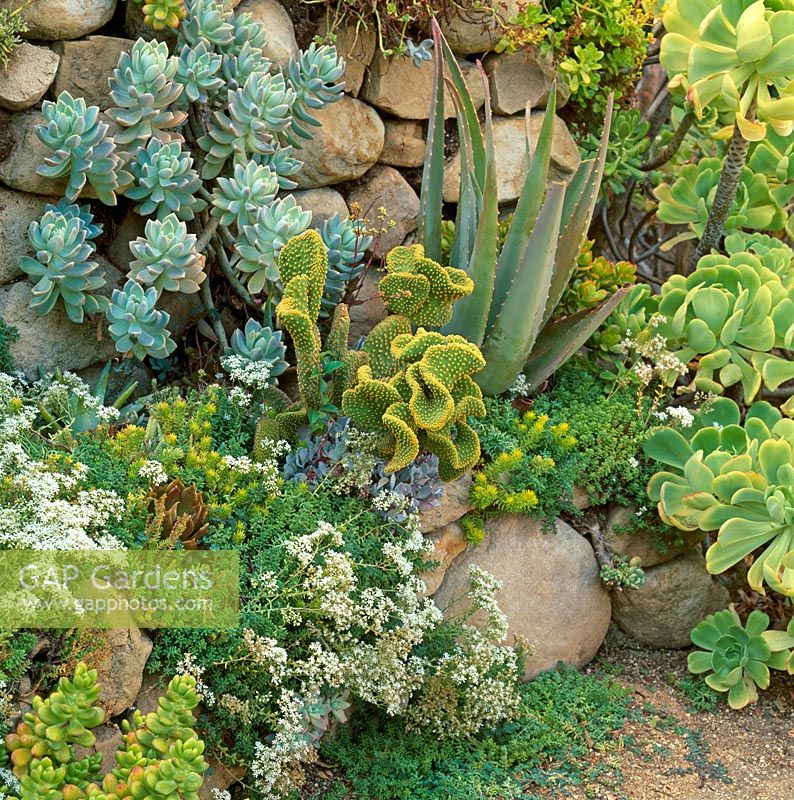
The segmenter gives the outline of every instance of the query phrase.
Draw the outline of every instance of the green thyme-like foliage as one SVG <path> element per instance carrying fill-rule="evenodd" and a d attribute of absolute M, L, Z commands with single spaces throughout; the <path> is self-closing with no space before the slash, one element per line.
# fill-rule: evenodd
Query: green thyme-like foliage
<path fill-rule="evenodd" d="M 485 398 L 487 416 L 472 423 L 480 438 L 484 460 L 481 469 L 475 474 L 470 493 L 471 502 L 479 511 L 493 513 L 523 513 L 529 516 L 541 516 L 551 524 L 562 510 L 573 511 L 572 492 L 576 477 L 576 440 L 570 435 L 567 421 L 552 422 L 546 414 L 539 414 L 532 410 L 521 413 L 506 398 Z"/>
<path fill-rule="evenodd" d="M 169 110 L 179 97 L 183 89 L 182 85 L 175 81 L 178 59 L 169 55 L 166 42 L 145 41 L 139 38 L 133 46 L 131 51 L 122 53 L 110 79 L 110 95 L 115 105 L 105 113 L 122 129 L 114 135 L 116 143 L 127 145 L 137 142 L 144 146 L 151 137 L 159 135 L 165 139 L 170 131 L 182 124 L 186 117 L 185 112 Z"/>
<path fill-rule="evenodd" d="M 128 245 L 134 258 L 130 263 L 129 277 L 145 286 L 154 286 L 158 296 L 164 291 L 177 292 L 188 294 L 199 292 L 199 286 L 206 278 L 204 271 L 204 256 L 196 250 L 196 234 L 188 233 L 186 224 L 178 219 L 174 214 L 170 214 L 163 219 L 150 219 L 145 223 L 145 237 L 139 237 Z"/>
<path fill-rule="evenodd" d="M 108 136 L 109 125 L 100 119 L 100 112 L 98 106 L 88 106 L 83 98 L 74 98 L 66 91 L 62 91 L 55 102 L 46 100 L 41 104 L 44 123 L 36 128 L 37 137 L 52 153 L 37 170 L 38 174 L 51 178 L 68 178 L 64 197 L 73 202 L 82 191 L 87 182 L 101 201 L 108 205 L 116 205 L 116 191 L 128 184 L 132 177 L 121 168 L 122 162 L 116 151 L 115 139 Z"/>
<path fill-rule="evenodd" d="M 200 178 L 193 168 L 193 160 L 190 154 L 183 150 L 179 141 L 164 142 L 157 138 L 152 138 L 145 147 L 139 148 L 129 166 L 137 184 L 125 191 L 126 196 L 138 202 L 134 209 L 142 216 L 154 215 L 161 220 L 173 212 L 181 220 L 191 220 L 207 206 L 206 202 L 198 196 Z"/>
<path fill-rule="evenodd" d="M 548 786 L 554 796 L 585 783 L 591 786 L 610 779 L 603 766 L 592 765 L 592 751 L 612 748 L 616 743 L 615 733 L 632 717 L 629 694 L 611 678 L 601 675 L 587 675 L 570 668 L 544 673 L 520 687 L 520 702 L 517 719 L 475 739 L 445 741 L 428 735 L 407 734 L 401 722 L 369 713 L 354 715 L 352 724 L 341 729 L 337 737 L 324 740 L 321 751 L 324 758 L 340 765 L 356 796 L 418 800 L 444 797 L 450 800 L 470 800 L 481 797 L 526 798 L 526 786 Z M 549 753 L 565 754 L 550 765 Z"/>
<path fill-rule="evenodd" d="M 10 350 L 11 344 L 18 340 L 19 336 L 19 331 L 14 327 L 8 324 L 0 317 L 0 372 L 10 374 L 14 372 L 15 366 L 15 362 Z"/>
<path fill-rule="evenodd" d="M 2 630 L 0 634 L 0 681 L 7 686 L 19 679 L 25 672 L 30 662 L 29 654 L 34 650 L 38 637 L 34 632 Z M 4 721 L 0 720 L 0 728 Z"/>
<path fill-rule="evenodd" d="M 157 358 L 165 358 L 177 348 L 167 328 L 170 318 L 169 314 L 156 308 L 158 292 L 154 286 L 146 289 L 139 283 L 130 279 L 125 284 L 123 288 L 114 290 L 106 314 L 109 324 L 109 331 L 120 353 L 131 353 L 141 361 L 147 356 Z"/>
<path fill-rule="evenodd" d="M 0 66 L 6 71 L 14 52 L 22 40 L 20 34 L 27 32 L 28 27 L 21 13 L 22 7 L 12 9 L 6 8 L 0 9 Z"/>
<path fill-rule="evenodd" d="M 653 470 L 642 454 L 642 445 L 646 438 L 653 406 L 652 399 L 638 395 L 636 389 L 630 386 L 614 388 L 602 381 L 593 367 L 580 358 L 559 371 L 550 390 L 535 399 L 532 409 L 541 414 L 548 414 L 552 421 L 568 422 L 568 432 L 576 441 L 575 452 L 576 462 L 574 483 L 583 488 L 597 504 L 615 502 L 627 505 L 634 503 L 643 504 L 647 480 Z"/>
<path fill-rule="evenodd" d="M 36 281 L 31 289 L 33 296 L 31 306 L 42 316 L 49 314 L 60 299 L 71 322 L 82 323 L 85 314 L 92 314 L 105 310 L 107 299 L 93 293 L 105 284 L 105 277 L 97 272 L 99 265 L 90 259 L 96 251 L 91 240 L 101 231 L 101 226 L 92 224 L 93 218 L 87 208 L 62 202 L 57 205 L 47 205 L 42 219 L 32 221 L 28 229 L 28 240 L 35 253 L 35 257 L 23 256 L 20 260 L 20 268 L 30 277 Z"/>

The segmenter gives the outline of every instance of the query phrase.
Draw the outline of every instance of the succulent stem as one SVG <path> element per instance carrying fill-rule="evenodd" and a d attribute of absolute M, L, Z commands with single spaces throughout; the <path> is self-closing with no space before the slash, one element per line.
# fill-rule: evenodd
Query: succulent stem
<path fill-rule="evenodd" d="M 689 270 L 694 270 L 699 260 L 717 246 L 723 233 L 725 222 L 735 200 L 749 148 L 750 142 L 742 136 L 739 126 L 735 125 L 724 162 L 716 192 L 703 235 L 696 249 Z"/>
<path fill-rule="evenodd" d="M 656 155 L 650 158 L 641 165 L 641 169 L 647 172 L 658 168 L 662 166 L 675 156 L 685 137 L 695 120 L 695 116 L 692 110 L 688 109 L 682 118 L 671 139 L 666 146 L 661 149 Z"/>

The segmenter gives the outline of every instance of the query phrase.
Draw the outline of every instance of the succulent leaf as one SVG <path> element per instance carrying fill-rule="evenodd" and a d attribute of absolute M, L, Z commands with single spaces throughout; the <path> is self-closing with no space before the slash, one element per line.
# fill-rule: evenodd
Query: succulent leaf
<path fill-rule="evenodd" d="M 211 212 L 213 216 L 220 218 L 221 224 L 228 226 L 235 224 L 241 233 L 247 225 L 252 225 L 256 220 L 259 209 L 268 206 L 274 201 L 279 189 L 278 176 L 271 168 L 252 161 L 245 165 L 235 163 L 233 177 L 218 177 L 216 187 L 213 191 L 213 206 Z"/>
<path fill-rule="evenodd" d="M 166 358 L 177 348 L 167 328 L 170 318 L 169 314 L 156 308 L 158 293 L 154 286 L 146 289 L 134 280 L 127 280 L 123 288 L 114 290 L 106 314 L 109 324 L 109 330 L 118 351 L 125 354 L 130 353 L 141 361 L 148 356 L 155 358 Z"/>

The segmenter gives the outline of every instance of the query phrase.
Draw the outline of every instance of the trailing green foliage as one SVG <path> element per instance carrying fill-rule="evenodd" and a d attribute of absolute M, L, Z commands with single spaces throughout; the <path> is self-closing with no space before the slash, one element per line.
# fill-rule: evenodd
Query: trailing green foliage
<path fill-rule="evenodd" d="M 337 737 L 323 741 L 322 752 L 325 759 L 339 764 L 355 795 L 406 800 L 429 800 L 443 796 L 453 800 L 470 800 L 475 797 L 526 798 L 528 786 L 546 787 L 555 795 L 586 782 L 598 784 L 610 778 L 592 764 L 592 751 L 608 750 L 618 742 L 617 733 L 632 717 L 628 692 L 611 679 L 566 668 L 545 673 L 521 686 L 517 718 L 474 739 L 448 742 L 419 732 L 408 735 L 401 724 L 368 713 L 355 716 L 352 725 L 342 729 Z"/>
<path fill-rule="evenodd" d="M 27 32 L 28 26 L 21 13 L 24 7 L 20 6 L 14 9 L 4 8 L 0 10 L 0 66 L 6 71 L 16 49 L 22 42 L 20 35 Z"/>
<path fill-rule="evenodd" d="M 522 370 L 533 387 L 537 387 L 587 340 L 622 297 L 620 290 L 602 304 L 554 321 L 558 305 L 576 267 L 598 195 L 606 153 L 612 109 L 610 105 L 597 159 L 584 162 L 568 184 L 547 183 L 556 102 L 554 90 L 548 100 L 544 121 L 525 174 L 522 190 L 502 248 L 498 253 L 498 212 L 492 128 L 486 100 L 485 134 L 481 130 L 472 100 L 451 50 L 435 24 L 435 63 L 434 104 L 430 119 L 422 186 L 419 238 L 428 259 L 441 259 L 443 234 L 441 192 L 444 161 L 443 125 L 444 109 L 444 73 L 455 103 L 460 141 L 461 177 L 458 210 L 449 262 L 463 270 L 475 284 L 473 292 L 457 304 L 444 332 L 462 335 L 481 347 L 486 364 L 476 379 L 486 394 L 497 395 L 512 385 Z"/>
<path fill-rule="evenodd" d="M 577 0 L 544 0 L 539 3 L 527 3 L 510 23 L 497 50 L 513 51 L 529 44 L 539 44 L 541 53 L 554 59 L 571 92 L 570 104 L 576 123 L 588 128 L 605 113 L 610 93 L 619 100 L 632 94 L 652 38 L 650 31 L 653 21 L 653 4 L 645 0 L 596 0 L 592 2 Z"/>
<path fill-rule="evenodd" d="M 744 626 L 735 610 L 731 607 L 708 617 L 694 628 L 691 633 L 692 643 L 701 648 L 688 655 L 688 669 L 695 674 L 707 673 L 705 683 L 716 692 L 727 692 L 730 708 L 739 709 L 758 700 L 758 689 L 767 689 L 770 682 L 770 669 L 786 670 L 791 653 L 789 648 L 794 647 L 794 638 L 782 632 L 768 631 L 769 616 L 757 610 L 751 612 Z"/>

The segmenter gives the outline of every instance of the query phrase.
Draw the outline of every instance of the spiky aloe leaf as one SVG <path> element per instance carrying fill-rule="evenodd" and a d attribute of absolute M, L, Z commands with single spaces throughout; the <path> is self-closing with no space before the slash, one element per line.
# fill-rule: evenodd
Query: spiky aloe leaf
<path fill-rule="evenodd" d="M 482 188 L 477 185 L 467 121 L 459 112 L 458 119 L 459 129 L 466 133 L 467 149 L 465 156 L 461 147 L 461 192 L 452 258 L 454 264 L 464 269 L 474 282 L 474 291 L 469 297 L 464 298 L 454 306 L 452 319 L 445 329 L 446 333 L 464 334 L 478 346 L 483 340 L 493 294 L 498 243 L 498 198 L 492 124 L 488 83 L 478 61 L 485 89 L 485 168 Z M 469 252 L 464 255 L 460 243 L 467 225 L 472 227 L 473 242 Z M 463 214 L 464 196 L 469 207 Z M 459 96 L 456 89 L 452 97 Z M 457 104 L 460 110 L 463 103 Z M 457 253 L 459 261 L 455 263 Z"/>
<path fill-rule="evenodd" d="M 598 153 L 593 161 L 583 163 L 567 187 L 563 215 L 564 224 L 561 230 L 557 250 L 556 268 L 549 294 L 544 317 L 544 323 L 551 318 L 557 306 L 577 264 L 577 258 L 587 234 L 598 197 L 608 148 L 613 106 L 613 98 L 611 94 L 608 99 L 604 125 Z"/>
<path fill-rule="evenodd" d="M 434 45 L 434 74 L 420 197 L 418 240 L 423 246 L 428 257 L 440 263 L 441 257 L 442 192 L 444 161 L 444 87 L 440 40 L 441 34 L 438 25 L 434 19 L 432 26 Z"/>
<path fill-rule="evenodd" d="M 561 222 L 564 194 L 564 184 L 554 183 L 549 190 L 529 241 L 516 270 L 504 303 L 482 347 L 487 366 L 475 378 L 485 393 L 491 395 L 499 394 L 511 386 L 520 373 L 537 340 L 542 324 L 543 313 L 554 273 L 556 248 Z"/>
<path fill-rule="evenodd" d="M 545 326 L 537 339 L 524 369 L 524 374 L 533 389 L 538 387 L 575 353 L 582 347 L 627 294 L 630 287 L 623 287 L 601 304 L 593 308 L 583 310 Z"/>
<path fill-rule="evenodd" d="M 492 306 L 488 322 L 488 328 L 492 326 L 502 304 L 514 275 L 515 267 L 530 238 L 541 207 L 547 183 L 552 146 L 556 107 L 556 84 L 554 84 L 549 95 L 544 118 L 534 151 L 530 156 L 518 202 L 497 264 Z M 527 107 L 526 118 L 529 126 L 530 110 Z"/>

